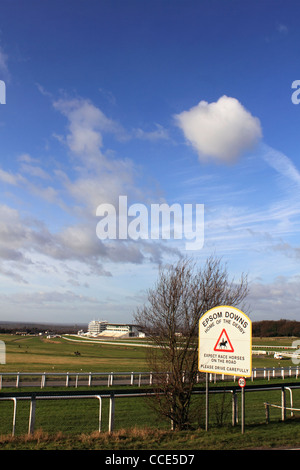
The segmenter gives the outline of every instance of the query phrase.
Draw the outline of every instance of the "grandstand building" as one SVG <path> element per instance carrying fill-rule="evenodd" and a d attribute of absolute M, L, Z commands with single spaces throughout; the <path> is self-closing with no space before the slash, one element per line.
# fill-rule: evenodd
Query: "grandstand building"
<path fill-rule="evenodd" d="M 88 325 L 88 335 L 95 337 L 111 337 L 115 338 L 128 337 L 138 337 L 143 335 L 139 330 L 137 326 L 130 324 L 110 324 L 106 321 L 100 320 L 92 320 Z"/>
<path fill-rule="evenodd" d="M 120 337 L 134 337 L 139 336 L 139 332 L 136 326 L 129 324 L 107 324 L 105 331 L 102 332 L 101 336 Z"/>
<path fill-rule="evenodd" d="M 108 322 L 107 321 L 99 320 L 94 320 L 88 323 L 88 334 L 91 336 L 97 336 L 103 332 L 106 328 Z"/>

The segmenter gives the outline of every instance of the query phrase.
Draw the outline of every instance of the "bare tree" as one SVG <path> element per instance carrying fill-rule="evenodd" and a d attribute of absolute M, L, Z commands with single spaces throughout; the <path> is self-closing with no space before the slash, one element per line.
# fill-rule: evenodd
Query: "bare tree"
<path fill-rule="evenodd" d="M 148 362 L 151 369 L 159 379 L 155 383 L 155 398 L 153 405 L 160 414 L 171 419 L 174 429 L 182 429 L 189 426 L 191 397 L 192 390 L 196 383 L 198 371 L 198 326 L 200 317 L 209 309 L 219 305 L 229 305 L 241 308 L 248 291 L 247 277 L 242 274 L 239 282 L 229 281 L 227 269 L 221 262 L 219 258 L 213 256 L 207 259 L 203 267 L 199 267 L 189 259 L 180 260 L 176 265 L 169 266 L 161 270 L 154 288 L 148 291 L 148 302 L 135 313 L 135 320 L 145 331 L 152 342 L 153 347 L 148 349 Z"/>

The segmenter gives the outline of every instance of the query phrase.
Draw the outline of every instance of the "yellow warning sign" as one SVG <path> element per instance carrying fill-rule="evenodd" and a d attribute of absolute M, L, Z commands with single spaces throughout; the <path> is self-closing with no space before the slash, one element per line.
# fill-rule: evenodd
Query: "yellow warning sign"
<path fill-rule="evenodd" d="M 218 306 L 208 311 L 200 318 L 199 325 L 199 356 L 198 367 L 199 371 L 227 375 L 249 377 L 252 373 L 252 323 L 248 316 L 241 311 L 234 307 L 228 306 Z"/>

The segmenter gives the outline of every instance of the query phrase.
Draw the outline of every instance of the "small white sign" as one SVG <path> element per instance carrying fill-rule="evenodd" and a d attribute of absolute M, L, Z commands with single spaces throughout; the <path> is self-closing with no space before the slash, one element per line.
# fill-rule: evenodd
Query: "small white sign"
<path fill-rule="evenodd" d="M 208 311 L 200 318 L 199 325 L 199 357 L 198 368 L 200 372 L 212 373 L 236 376 L 250 377 L 252 373 L 252 323 L 248 316 L 241 311 L 234 307 L 228 306 L 218 306 Z"/>

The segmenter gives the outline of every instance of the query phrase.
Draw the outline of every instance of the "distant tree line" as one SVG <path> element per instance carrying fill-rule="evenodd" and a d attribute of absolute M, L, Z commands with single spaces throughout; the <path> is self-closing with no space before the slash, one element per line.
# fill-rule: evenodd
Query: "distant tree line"
<path fill-rule="evenodd" d="M 45 324 L 35 324 L 16 322 L 0 322 L 0 333 L 5 334 L 15 334 L 19 333 L 34 334 L 36 335 L 40 333 L 50 332 L 54 334 L 63 334 L 67 333 L 72 334 L 76 333 L 83 328 L 83 325 L 67 325 Z M 87 330 L 87 325 L 84 325 L 85 330 Z"/>
<path fill-rule="evenodd" d="M 300 337 L 300 321 L 280 319 L 281 320 L 270 320 L 254 321 L 252 324 L 252 335 L 255 337 L 267 337 L 290 336 Z M 36 325 L 8 322 L 9 323 L 0 322 L 0 334 L 8 333 L 15 334 L 18 332 L 24 332 L 28 334 L 37 334 L 46 330 L 56 334 L 75 333 L 82 328 L 82 325 L 46 325 L 44 324 Z M 85 325 L 85 329 L 87 329 L 87 325 Z"/>
<path fill-rule="evenodd" d="M 252 323 L 252 335 L 255 337 L 270 337 L 289 336 L 293 336 L 300 337 L 300 321 L 290 320 L 281 319 L 279 320 L 269 320 L 257 321 Z"/>

